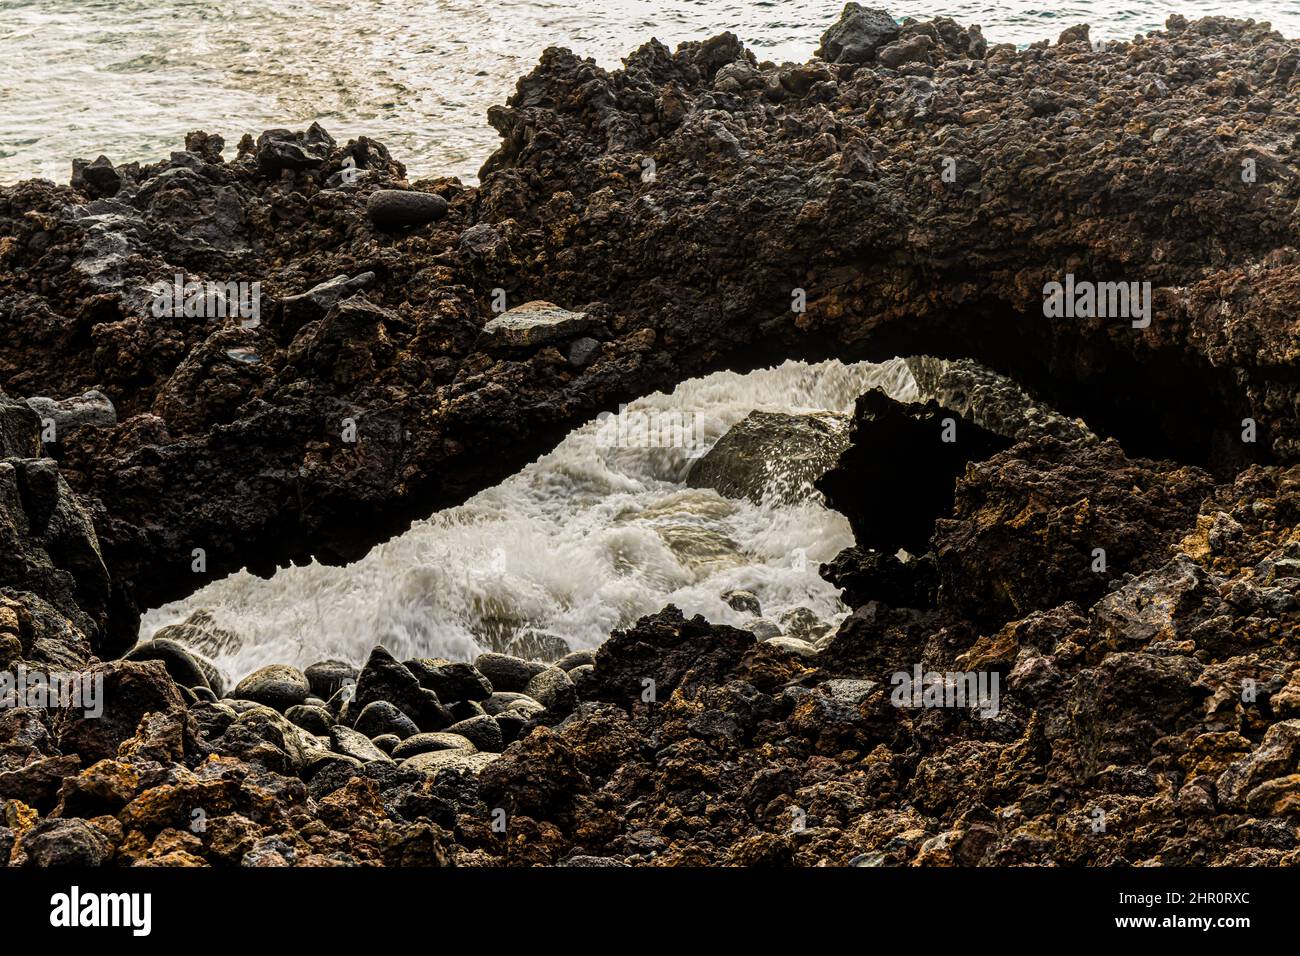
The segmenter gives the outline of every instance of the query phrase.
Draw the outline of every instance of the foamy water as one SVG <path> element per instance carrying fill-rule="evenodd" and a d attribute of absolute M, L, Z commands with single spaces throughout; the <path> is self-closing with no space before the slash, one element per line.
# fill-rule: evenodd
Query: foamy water
<path fill-rule="evenodd" d="M 666 417 L 683 414 L 699 424 L 698 441 L 685 447 L 603 447 L 594 421 L 570 434 L 556 449 L 505 482 L 422 522 L 348 567 L 303 566 L 284 569 L 265 581 L 243 571 L 144 616 L 143 637 L 202 608 L 211 609 L 216 624 L 240 639 L 216 653 L 216 664 L 232 679 L 271 662 L 307 665 L 331 656 L 359 663 L 377 642 L 399 655 L 471 659 L 485 649 L 559 640 L 572 649 L 596 647 L 613 631 L 671 603 L 716 622 L 750 627 L 756 618 L 731 608 L 721 596 L 735 587 L 754 591 L 769 621 L 802 606 L 830 625 L 848 613 L 834 588 L 818 575 L 818 565 L 853 543 L 847 522 L 814 493 L 796 505 L 731 499 L 683 484 L 693 459 L 751 411 L 848 412 L 859 394 L 877 384 L 904 401 L 915 399 L 915 384 L 901 360 L 882 364 L 790 363 L 745 375 L 721 372 L 639 400 L 628 410 Z"/>
<path fill-rule="evenodd" d="M 763 60 L 806 61 L 843 7 L 841 0 L 500 0 L 261 0 L 0 0 L 0 184 L 36 176 L 67 182 L 71 160 L 106 154 L 115 162 L 154 162 L 183 147 L 185 132 L 201 128 L 225 136 L 230 156 L 240 135 L 277 127 L 303 128 L 317 120 L 341 140 L 365 134 L 382 140 L 414 176 L 457 175 L 470 182 L 499 139 L 484 119 L 489 106 L 503 102 L 547 46 L 565 46 L 610 68 L 652 36 L 671 46 L 731 30 Z M 1055 38 L 1064 26 L 1088 21 L 1094 38 L 1114 39 L 1158 29 L 1173 11 L 1194 17 L 1210 13 L 1269 21 L 1287 36 L 1300 36 L 1300 4 L 1295 0 L 1132 0 L 958 0 L 954 2 L 880 2 L 895 18 L 949 15 L 964 24 L 980 24 L 990 42 L 1026 43 Z"/>

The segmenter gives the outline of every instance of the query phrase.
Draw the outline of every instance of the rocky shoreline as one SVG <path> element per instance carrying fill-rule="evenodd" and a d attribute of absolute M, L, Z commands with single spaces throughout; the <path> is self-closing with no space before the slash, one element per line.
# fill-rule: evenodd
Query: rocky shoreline
<path fill-rule="evenodd" d="M 33 698 L 33 683 L 0 687 L 0 859 L 15 865 L 1293 865 L 1300 862 L 1300 264 L 1294 243 L 1300 186 L 1300 45 L 1252 22 L 1172 17 L 1162 33 L 1094 47 L 1084 26 L 1020 51 L 946 19 L 902 24 L 851 3 L 808 64 L 762 64 L 730 34 L 670 51 L 652 40 L 612 73 L 553 48 L 490 120 L 503 138 L 475 188 L 447 178 L 406 183 L 403 166 L 370 139 L 339 145 L 322 128 L 245 137 L 230 160 L 219 137 L 197 132 L 168 160 L 148 166 L 79 161 L 69 187 L 35 180 L 0 189 L 0 659 L 5 675 L 83 674 L 103 710 Z M 923 402 L 862 395 L 844 437 L 809 422 L 799 455 L 831 505 L 849 518 L 857 544 L 821 569 L 854 611 L 833 634 L 788 621 L 777 638 L 663 610 L 588 651 L 544 662 L 487 653 L 473 662 L 397 658 L 377 646 L 365 662 L 266 667 L 229 688 L 201 652 L 224 636 L 202 616 L 137 643 L 140 614 L 239 568 L 354 559 L 420 517 L 496 483 L 598 412 L 717 368 L 749 369 L 783 357 L 893 358 L 909 358 Z M 1048 314 L 1042 289 L 1065 276 L 1151 284 L 1151 323 Z M 938 675 L 935 698 L 898 693 L 911 675 Z M 979 675 L 980 705 L 951 703 L 963 675 Z M 699 481 L 743 495 L 753 488 L 717 473 Z"/>

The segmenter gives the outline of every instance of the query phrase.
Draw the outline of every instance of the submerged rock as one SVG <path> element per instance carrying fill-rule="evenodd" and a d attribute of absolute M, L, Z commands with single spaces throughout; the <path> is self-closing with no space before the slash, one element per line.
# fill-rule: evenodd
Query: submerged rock
<path fill-rule="evenodd" d="M 692 466 L 687 478 L 688 486 L 712 488 L 727 497 L 745 497 L 759 504 L 768 496 L 782 503 L 794 503 L 814 495 L 813 483 L 833 465 L 848 443 L 847 417 L 830 413 L 795 415 L 755 411 L 727 431 L 711 449 Z"/>

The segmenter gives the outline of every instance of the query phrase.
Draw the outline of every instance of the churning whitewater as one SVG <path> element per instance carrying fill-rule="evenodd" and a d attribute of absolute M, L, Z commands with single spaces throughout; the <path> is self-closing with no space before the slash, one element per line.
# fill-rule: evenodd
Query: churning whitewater
<path fill-rule="evenodd" d="M 879 364 L 791 363 L 745 375 L 724 372 L 683 383 L 671 394 L 655 393 L 629 405 L 626 413 L 692 422 L 694 446 L 648 447 L 646 441 L 609 445 L 595 419 L 570 434 L 558 447 L 511 478 L 454 508 L 439 512 L 345 568 L 313 564 L 279 570 L 269 581 L 242 571 L 143 617 L 141 638 L 205 608 L 225 637 L 201 648 L 232 679 L 270 663 L 303 666 L 331 657 L 359 664 L 376 642 L 386 645 L 398 658 L 437 657 L 465 661 L 488 649 L 544 658 L 601 644 L 610 633 L 670 604 L 718 623 L 754 628 L 756 615 L 730 606 L 722 596 L 733 589 L 750 590 L 760 601 L 763 619 L 775 622 L 802 606 L 826 624 L 837 624 L 846 613 L 835 588 L 818 575 L 818 565 L 854 543 L 847 522 L 811 489 L 795 504 L 769 493 L 760 504 L 684 484 L 692 463 L 752 410 L 801 413 L 850 411 L 856 396 L 876 385 L 900 400 L 915 400 L 916 385 L 901 359 Z M 774 489 L 781 484 L 781 463 L 774 460 L 770 479 Z"/>

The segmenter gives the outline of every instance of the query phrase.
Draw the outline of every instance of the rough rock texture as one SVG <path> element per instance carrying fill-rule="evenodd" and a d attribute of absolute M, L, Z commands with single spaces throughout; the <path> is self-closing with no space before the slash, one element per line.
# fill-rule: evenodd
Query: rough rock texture
<path fill-rule="evenodd" d="M 1258 24 L 1211 17 L 1094 51 L 1083 28 L 1025 50 L 993 46 L 946 18 L 896 27 L 851 4 L 809 64 L 761 64 L 730 34 L 670 51 L 651 41 L 612 73 L 555 48 L 490 118 L 503 140 L 474 190 L 448 179 L 414 183 L 377 142 L 336 143 L 321 127 L 246 137 L 227 161 L 220 138 L 195 132 L 170 160 L 150 166 L 79 163 L 69 187 L 35 180 L 0 189 L 0 555 L 0 666 L 83 669 L 105 680 L 105 715 L 44 703 L 0 707 L 0 850 L 11 865 L 881 864 L 1296 865 L 1300 783 L 1300 409 L 1295 232 L 1300 47 Z M 852 518 L 860 540 L 827 568 L 854 609 L 834 635 L 783 646 L 667 608 L 610 637 L 588 665 L 544 667 L 489 658 L 475 671 L 373 652 L 360 671 L 323 661 L 257 701 L 218 698 L 202 664 L 225 638 L 200 615 L 161 634 L 133 660 L 101 660 L 134 644 L 139 612 L 246 564 L 262 572 L 291 559 L 348 560 L 425 513 L 496 482 L 597 412 L 704 371 L 790 357 L 919 355 L 972 359 L 1015 380 L 1011 388 L 965 369 L 935 371 L 936 404 L 905 407 L 868 395 L 831 498 Z M 925 495 L 894 487 L 883 527 L 862 492 L 944 416 L 985 443 L 952 453 Z M 1048 317 L 1042 289 L 1069 274 L 1085 281 L 1152 282 L 1152 320 Z M 999 680 L 994 707 L 948 706 L 946 676 L 931 707 L 893 693 L 915 669 Z M 484 329 L 502 309 L 540 299 L 584 319 L 558 336 L 496 342 Z M 384 188 L 446 200 L 442 218 L 378 229 L 366 206 Z M 175 276 L 214 283 L 192 315 L 165 302 Z M 23 397 L 68 414 L 52 434 Z M 1013 409 L 1025 396 L 1052 413 L 1025 423 Z M 157 647 L 181 639 L 193 661 Z"/>
<path fill-rule="evenodd" d="M 382 146 L 365 138 L 340 146 L 324 130 L 270 131 L 225 158 L 218 138 L 196 132 L 170 161 L 117 167 L 116 190 L 27 181 L 0 192 L 0 387 L 10 394 L 60 399 L 98 389 L 116 408 L 116 424 L 88 422 L 50 448 L 70 486 L 85 497 L 113 584 L 106 651 L 134 641 L 133 615 L 246 564 L 262 572 L 293 559 L 349 560 L 419 517 L 501 479 L 598 411 L 724 364 L 742 368 L 783 356 L 879 357 L 928 351 L 979 359 L 1138 455 L 1170 456 L 1219 468 L 1300 457 L 1294 301 L 1300 270 L 1291 247 L 1296 199 L 1294 46 L 1260 24 L 1172 17 L 1167 30 L 1095 51 L 1078 39 L 1022 50 L 994 47 L 947 19 L 903 24 L 893 44 L 928 38 L 922 57 L 894 67 L 860 63 L 761 64 L 729 34 L 671 51 L 651 41 L 612 73 L 555 48 L 490 117 L 503 139 L 474 190 L 448 179 L 422 182 L 417 191 L 449 202 L 441 220 L 394 234 L 372 226 L 365 205 L 377 189 L 412 188 Z M 507 308 L 541 298 L 589 317 L 592 342 L 576 364 L 554 344 L 501 352 L 482 334 L 502 296 Z M 1044 316 L 1043 286 L 1069 273 L 1091 281 L 1152 282 L 1152 323 Z M 180 275 L 186 282 L 260 283 L 259 318 L 159 316 L 157 287 Z M 830 33 L 864 38 L 854 10 Z M 345 276 L 337 297 L 307 293 Z M 1239 440 L 1245 417 L 1254 418 L 1258 441 Z"/>

